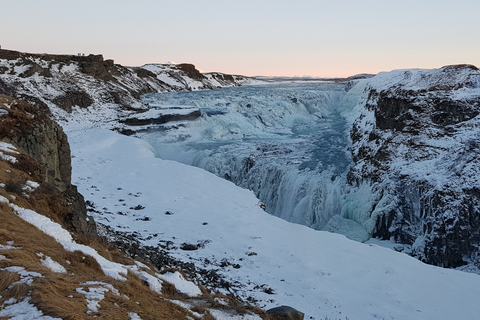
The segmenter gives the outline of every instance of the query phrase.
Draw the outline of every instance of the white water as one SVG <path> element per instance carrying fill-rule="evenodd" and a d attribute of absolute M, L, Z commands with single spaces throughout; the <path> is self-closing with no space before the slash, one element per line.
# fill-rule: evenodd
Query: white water
<path fill-rule="evenodd" d="M 157 108 L 176 108 L 193 105 L 202 111 L 202 117 L 194 121 L 166 125 L 159 131 L 152 130 L 139 134 L 154 147 L 159 157 L 203 168 L 240 186 L 254 191 L 257 196 L 266 206 L 266 211 L 287 220 L 317 229 L 325 229 L 340 232 L 346 228 L 353 239 L 365 241 L 369 236 L 358 223 L 340 218 L 344 205 L 346 190 L 346 174 L 351 161 L 347 153 L 349 129 L 346 119 L 342 116 L 351 106 L 343 101 L 346 93 L 344 85 L 318 83 L 314 84 L 286 84 L 270 86 L 231 88 L 212 91 L 165 93 L 144 96 L 144 101 Z"/>

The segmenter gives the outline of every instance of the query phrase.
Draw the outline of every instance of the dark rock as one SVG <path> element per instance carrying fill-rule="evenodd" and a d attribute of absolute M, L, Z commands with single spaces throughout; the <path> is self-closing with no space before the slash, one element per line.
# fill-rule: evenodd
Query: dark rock
<path fill-rule="evenodd" d="M 187 114 L 173 114 L 159 115 L 159 118 L 140 119 L 133 117 L 120 121 L 120 122 L 130 126 L 138 126 L 158 124 L 163 124 L 174 121 L 189 121 L 197 119 L 201 116 L 201 110 L 195 110 Z"/>
<path fill-rule="evenodd" d="M 135 69 L 137 75 L 141 78 L 156 78 L 156 74 L 148 70 L 142 68 L 139 68 Z"/>
<path fill-rule="evenodd" d="M 304 313 L 300 312 L 293 308 L 288 306 L 282 306 L 274 308 L 273 308 L 266 311 L 266 313 L 270 316 L 272 320 L 303 320 L 304 318 Z"/>
<path fill-rule="evenodd" d="M 169 114 L 161 115 L 157 118 L 145 119 L 139 119 L 134 117 L 119 121 L 125 124 L 131 126 L 141 126 L 155 124 L 163 124 L 174 121 L 189 121 L 194 120 L 202 116 L 202 112 L 199 110 L 195 110 L 187 114 Z"/>
<path fill-rule="evenodd" d="M 68 112 L 71 112 L 73 106 L 77 106 L 81 108 L 87 108 L 94 102 L 86 92 L 77 91 L 77 92 L 73 91 L 69 91 L 61 96 L 55 98 L 53 101 L 57 106 Z"/>
<path fill-rule="evenodd" d="M 12 102 L 11 112 L 6 116 L 2 116 L 2 125 L 0 128 L 0 135 L 4 140 L 22 148 L 39 163 L 39 171 L 38 173 L 43 181 L 54 185 L 64 192 L 71 183 L 71 163 L 70 148 L 67 137 L 60 126 L 46 115 L 41 113 L 33 106 L 23 101 L 3 96 Z"/>
<path fill-rule="evenodd" d="M 201 80 L 205 79 L 205 76 L 200 73 L 195 67 L 193 64 L 189 64 L 183 63 L 185 64 L 180 64 L 176 65 L 177 68 L 181 70 L 189 76 L 187 77 L 189 77 L 196 80 Z"/>
<path fill-rule="evenodd" d="M 31 65 L 30 63 L 30 68 L 20 75 L 20 77 L 30 77 L 37 73 L 39 76 L 48 77 L 52 77 L 52 74 L 51 74 L 49 69 L 47 68 L 43 68 L 37 64 L 36 63 L 32 63 Z"/>
<path fill-rule="evenodd" d="M 183 245 L 182 243 L 181 249 L 187 251 L 194 251 L 198 249 L 199 248 L 198 245 L 185 243 Z"/>
<path fill-rule="evenodd" d="M 80 59 L 79 63 L 81 72 L 99 79 L 104 80 L 112 80 L 112 74 L 107 70 L 113 66 L 113 60 L 104 61 L 102 55 L 94 55 L 90 55 L 85 57 L 81 57 L 84 59 Z"/>
<path fill-rule="evenodd" d="M 8 115 L 2 116 L 2 126 L 0 126 L 0 136 L 3 140 L 23 149 L 27 154 L 35 160 L 38 165 L 34 166 L 30 163 L 21 169 L 30 174 L 37 176 L 43 183 L 40 190 L 51 198 L 55 195 L 59 204 L 65 203 L 66 209 L 62 214 L 64 224 L 70 229 L 82 234 L 91 235 L 96 234 L 96 227 L 93 219 L 87 218 L 87 212 L 83 197 L 71 183 L 71 159 L 70 148 L 67 137 L 62 128 L 45 114 L 27 102 L 0 95 L 1 100 L 7 102 L 11 105 Z"/>
<path fill-rule="evenodd" d="M 3 94 L 9 96 L 16 96 L 16 91 L 14 87 L 6 83 L 2 80 L 0 78 L 0 94 Z"/>

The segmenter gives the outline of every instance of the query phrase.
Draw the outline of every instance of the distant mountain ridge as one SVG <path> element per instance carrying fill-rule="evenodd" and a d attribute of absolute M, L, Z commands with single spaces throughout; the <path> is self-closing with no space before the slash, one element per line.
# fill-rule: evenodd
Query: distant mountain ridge
<path fill-rule="evenodd" d="M 34 103 L 45 110 L 50 110 L 56 119 L 65 119 L 67 114 L 71 113 L 73 109 L 79 110 L 83 109 L 100 110 L 104 117 L 106 110 L 110 110 L 111 120 L 146 109 L 139 98 L 144 94 L 149 93 L 190 90 L 202 90 L 243 85 L 256 82 L 256 79 L 242 76 L 219 73 L 201 73 L 191 64 L 149 64 L 142 67 L 124 67 L 109 59 L 105 60 L 102 55 L 66 55 L 36 54 L 0 49 L 0 91 L 8 95 Z"/>

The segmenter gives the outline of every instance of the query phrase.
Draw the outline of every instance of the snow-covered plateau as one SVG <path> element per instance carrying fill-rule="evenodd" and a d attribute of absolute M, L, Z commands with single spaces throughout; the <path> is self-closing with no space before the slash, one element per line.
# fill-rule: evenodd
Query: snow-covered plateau
<path fill-rule="evenodd" d="M 6 55 L 0 56 L 0 88 L 2 92 L 28 100 L 50 111 L 67 133 L 72 151 L 73 182 L 88 201 L 91 212 L 100 230 L 113 241 L 127 239 L 151 252 L 157 251 L 191 266 L 198 282 L 212 289 L 237 296 L 265 308 L 287 304 L 303 312 L 307 319 L 477 319 L 480 309 L 476 300 L 480 293 L 478 266 L 480 242 L 479 127 L 480 72 L 474 66 L 451 66 L 433 70 L 398 70 L 345 83 L 329 82 L 262 84 L 255 80 L 218 74 L 204 75 L 190 65 L 148 65 L 141 68 L 125 68 L 97 56 L 70 58 Z M 223 89 L 192 92 L 175 92 L 179 90 L 213 89 L 218 87 Z M 239 88 L 224 88 L 248 83 L 258 85 Z M 217 286 L 209 285 L 209 276 L 215 277 Z"/>

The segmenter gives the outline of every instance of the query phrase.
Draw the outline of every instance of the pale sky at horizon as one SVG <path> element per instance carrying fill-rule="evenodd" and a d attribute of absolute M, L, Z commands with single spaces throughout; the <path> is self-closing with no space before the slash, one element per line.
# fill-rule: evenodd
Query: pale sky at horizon
<path fill-rule="evenodd" d="M 480 18 L 480 0 L 330 0 L 299 0 L 293 1 L 275 0 L 203 0 L 154 1 L 100 0 L 69 1 L 65 0 L 4 0 L 1 6 L 0 41 L 1 48 L 28 52 L 69 54 L 86 53 L 103 54 L 105 58 L 127 66 L 140 66 L 147 63 L 164 63 L 169 61 L 194 63 L 202 71 L 218 71 L 232 74 L 278 76 L 345 76 L 408 68 L 437 68 L 445 65 L 465 63 L 480 66 Z"/>

